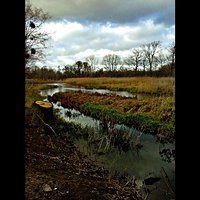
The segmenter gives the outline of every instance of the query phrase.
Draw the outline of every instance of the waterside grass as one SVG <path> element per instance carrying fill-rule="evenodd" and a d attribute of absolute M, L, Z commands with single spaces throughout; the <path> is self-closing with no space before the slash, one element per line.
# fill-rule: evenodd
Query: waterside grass
<path fill-rule="evenodd" d="M 98 88 L 104 89 L 108 89 L 118 91 L 127 91 L 131 93 L 135 93 L 156 94 L 166 94 L 173 95 L 175 91 L 175 78 L 173 77 L 126 77 L 120 78 L 106 77 L 102 77 L 100 78 L 70 78 L 63 80 L 64 83 L 70 85 L 82 86 L 88 88 L 93 88 L 100 89 Z"/>
<path fill-rule="evenodd" d="M 147 115 L 144 113 L 136 113 L 130 114 L 119 112 L 115 110 L 111 109 L 109 109 L 101 105 L 95 105 L 90 103 L 86 103 L 80 106 L 80 111 L 86 115 L 90 116 L 103 122 L 106 124 L 124 124 L 130 127 L 136 128 L 137 129 L 145 133 L 160 136 L 168 141 L 174 141 L 175 137 L 175 131 L 174 126 L 172 123 L 168 123 L 162 122 L 158 119 L 154 117 Z"/>
<path fill-rule="evenodd" d="M 43 90 L 48 89 L 56 87 L 52 85 L 47 85 L 46 82 L 42 82 L 35 80 L 26 80 L 25 87 L 25 107 L 30 108 L 32 105 L 34 101 L 38 100 L 42 100 L 44 98 L 40 95 L 40 91 Z"/>

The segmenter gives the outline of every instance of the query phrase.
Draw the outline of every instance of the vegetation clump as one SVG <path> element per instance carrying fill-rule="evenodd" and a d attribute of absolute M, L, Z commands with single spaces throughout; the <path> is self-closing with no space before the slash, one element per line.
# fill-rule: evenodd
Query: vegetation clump
<path fill-rule="evenodd" d="M 145 133 L 150 134 L 161 136 L 163 138 L 162 141 L 164 141 L 164 137 L 168 141 L 174 141 L 175 137 L 175 130 L 174 126 L 175 120 L 175 113 L 173 105 L 173 99 L 170 97 L 156 97 L 149 99 L 142 100 L 138 100 L 134 98 L 130 98 L 115 96 L 111 96 L 99 94 L 90 94 L 79 92 L 72 93 L 56 93 L 49 99 L 54 102 L 60 101 L 62 106 L 68 108 L 74 108 L 78 110 L 84 114 L 92 117 L 99 120 L 104 124 L 109 124 L 110 126 L 116 124 L 124 124 L 130 127 L 135 128 Z"/>

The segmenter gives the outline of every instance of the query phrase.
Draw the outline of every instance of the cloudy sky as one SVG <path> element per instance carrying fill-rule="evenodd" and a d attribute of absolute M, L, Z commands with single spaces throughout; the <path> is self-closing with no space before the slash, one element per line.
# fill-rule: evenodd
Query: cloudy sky
<path fill-rule="evenodd" d="M 84 61 L 87 56 L 92 55 L 100 59 L 105 55 L 112 53 L 122 56 L 128 55 L 131 49 L 135 48 L 154 41 L 161 41 L 162 46 L 165 47 L 169 46 L 175 39 L 175 0 L 29 0 L 33 5 L 39 8 L 41 8 L 51 16 L 51 18 L 44 26 L 45 31 L 50 32 L 52 37 L 49 43 L 51 47 L 45 51 L 47 55 L 45 61 L 36 63 L 40 66 L 56 67 L 74 63 L 79 60 Z"/>

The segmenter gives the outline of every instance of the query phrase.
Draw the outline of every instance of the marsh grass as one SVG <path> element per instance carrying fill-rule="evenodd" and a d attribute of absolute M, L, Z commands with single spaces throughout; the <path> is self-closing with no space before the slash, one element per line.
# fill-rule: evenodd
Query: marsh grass
<path fill-rule="evenodd" d="M 124 101 L 124 108 L 126 109 L 125 112 L 128 113 L 146 113 L 146 114 L 158 119 L 163 122 L 169 122 L 173 124 L 175 123 L 175 100 L 174 96 L 161 96 L 157 97 L 153 97 L 148 99 L 131 101 Z"/>
<path fill-rule="evenodd" d="M 158 77 L 160 78 L 154 77 L 126 77 L 120 78 L 103 77 L 99 78 L 71 78 L 63 80 L 63 82 L 69 85 L 75 85 L 80 87 L 81 86 L 88 88 L 94 88 L 98 89 L 98 88 L 114 90 L 123 91 L 127 91 L 132 93 L 136 93 L 157 94 L 170 94 L 170 95 L 174 94 L 175 81 L 175 77 Z"/>
<path fill-rule="evenodd" d="M 39 93 L 40 92 L 38 84 L 26 83 L 25 88 L 25 107 L 30 108 L 35 100 L 42 100 L 42 98 Z"/>
<path fill-rule="evenodd" d="M 32 105 L 34 101 L 38 100 L 42 100 L 43 98 L 44 97 L 40 96 L 40 91 L 45 89 L 49 89 L 54 87 L 56 86 L 50 85 L 46 85 L 46 82 L 41 83 L 40 81 L 32 80 L 26 80 L 25 89 L 25 107 L 26 107 L 30 108 Z"/>
<path fill-rule="evenodd" d="M 136 128 L 138 130 L 148 134 L 157 135 L 161 135 L 167 139 L 169 141 L 174 141 L 175 131 L 173 123 L 165 122 L 162 121 L 157 118 L 145 113 L 125 113 L 119 112 L 113 109 L 109 109 L 105 107 L 105 106 L 92 104 L 87 102 L 87 103 L 81 105 L 80 107 L 80 111 L 86 115 L 94 118 L 99 120 L 106 125 L 113 124 L 111 125 L 118 124 L 124 124 L 130 127 Z"/>
<path fill-rule="evenodd" d="M 111 99 L 104 99 L 100 102 L 91 101 L 88 105 L 86 102 L 89 101 L 87 97 L 84 101 L 79 105 L 81 111 L 85 114 L 101 120 L 111 124 L 119 123 L 120 124 L 124 124 L 135 127 L 144 132 L 154 134 L 158 134 L 165 137 L 174 139 L 175 129 L 174 131 L 175 115 L 175 100 L 174 96 L 175 88 L 174 78 L 167 77 L 163 78 L 147 77 L 134 77 L 130 78 L 78 78 L 68 79 L 64 80 L 64 83 L 79 86 L 98 88 L 106 88 L 112 90 L 126 90 L 130 92 L 148 93 L 151 94 L 155 93 L 162 95 L 142 100 L 132 99 L 125 99 L 114 101 Z M 42 82 L 38 80 L 27 80 L 26 83 L 26 107 L 31 107 L 32 103 L 36 100 L 43 100 L 39 93 L 42 89 L 46 89 L 53 86 L 48 86 Z M 80 95 L 75 99 L 80 101 Z M 70 97 L 70 103 L 72 100 Z"/>

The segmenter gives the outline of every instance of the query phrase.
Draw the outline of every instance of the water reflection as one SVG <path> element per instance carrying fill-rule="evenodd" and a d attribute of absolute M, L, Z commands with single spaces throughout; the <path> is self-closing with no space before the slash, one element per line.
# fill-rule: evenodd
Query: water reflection
<path fill-rule="evenodd" d="M 91 144 L 88 140 L 82 139 L 76 140 L 75 144 L 81 152 L 83 152 L 100 165 L 98 166 L 103 166 L 108 169 L 114 176 L 116 172 L 124 172 L 130 176 L 128 177 L 135 177 L 139 181 L 143 180 L 149 176 L 157 177 L 161 177 L 161 168 L 163 167 L 172 181 L 174 174 L 175 162 L 167 162 L 163 161 L 161 156 L 160 156 L 159 152 L 163 147 L 168 148 L 174 148 L 174 144 L 167 144 L 164 146 L 156 142 L 156 138 L 152 135 L 148 134 L 144 134 L 136 129 L 130 128 L 124 125 L 115 125 L 112 129 L 117 129 L 123 132 L 128 132 L 131 136 L 131 140 L 136 143 L 138 140 L 141 145 L 142 143 L 142 148 L 137 151 L 133 149 L 133 148 L 125 152 L 124 151 L 120 151 L 115 147 L 111 147 L 108 151 L 104 151 L 106 146 L 106 145 L 101 144 L 101 148 L 99 142 Z M 70 109 L 64 108 L 57 102 L 53 107 L 59 110 L 60 114 L 65 120 L 77 123 L 83 126 L 87 126 L 95 128 L 96 132 L 99 133 L 101 129 L 99 121 L 81 114 L 80 112 L 74 109 Z M 162 195 L 163 199 L 168 199 L 167 195 L 158 190 L 153 192 L 150 199 L 156 200 L 160 198 L 160 195 Z M 165 190 L 166 186 L 163 179 L 156 184 L 159 184 L 160 189 Z M 71 112 L 71 116 L 65 114 Z M 151 187 L 150 185 L 150 189 L 155 190 Z"/>
<path fill-rule="evenodd" d="M 57 103 L 53 104 L 54 108 L 58 110 L 59 115 L 67 121 L 68 121 L 80 124 L 83 126 L 93 127 L 99 136 L 99 141 L 95 145 L 91 145 L 89 141 L 84 139 L 80 139 L 75 141 L 75 145 L 83 152 L 100 165 L 109 169 L 114 177 L 119 172 L 128 174 L 129 178 L 134 179 L 139 185 L 144 186 L 142 181 L 149 177 L 161 177 L 160 181 L 153 186 L 148 186 L 148 188 L 151 192 L 149 200 L 167 200 L 172 199 L 170 195 L 166 193 L 167 189 L 166 186 L 165 181 L 161 175 L 161 169 L 164 168 L 166 172 L 173 184 L 175 182 L 174 178 L 175 168 L 175 161 L 169 162 L 164 161 L 159 153 L 163 148 L 170 149 L 174 149 L 174 144 L 165 144 L 165 146 L 157 142 L 155 136 L 149 134 L 145 134 L 133 128 L 130 128 L 124 125 L 114 125 L 110 131 L 115 130 L 121 131 L 123 133 L 125 132 L 131 135 L 131 139 L 135 145 L 139 143 L 140 147 L 137 151 L 132 148 L 127 151 L 119 151 L 119 149 L 114 146 L 110 146 L 110 148 L 106 149 L 106 140 L 104 140 L 105 143 L 100 143 L 102 135 L 100 135 L 102 131 L 100 122 L 90 117 L 86 116 L 82 114 L 78 111 L 74 109 L 63 108 L 58 101 Z M 76 91 L 89 92 L 93 93 L 95 92 L 119 95 L 132 97 L 133 95 L 126 92 L 112 92 L 108 90 L 93 90 L 91 89 L 67 87 L 63 84 L 57 84 L 57 88 L 50 89 L 42 91 L 40 95 L 47 97 L 47 95 L 52 95 L 57 92 L 71 92 Z M 159 186 L 156 188 L 157 184 Z"/>
<path fill-rule="evenodd" d="M 84 93 L 97 93 L 111 95 L 116 95 L 125 97 L 129 97 L 133 98 L 142 99 L 149 96 L 150 95 L 144 94 L 132 94 L 126 91 L 113 91 L 106 89 L 87 89 L 83 87 L 69 87 L 64 84 L 60 83 L 51 83 L 48 85 L 53 85 L 58 87 L 49 89 L 45 90 L 42 90 L 40 93 L 41 96 L 45 96 L 50 95 L 51 97 L 54 93 L 61 92 L 73 92 L 80 91 Z"/>

